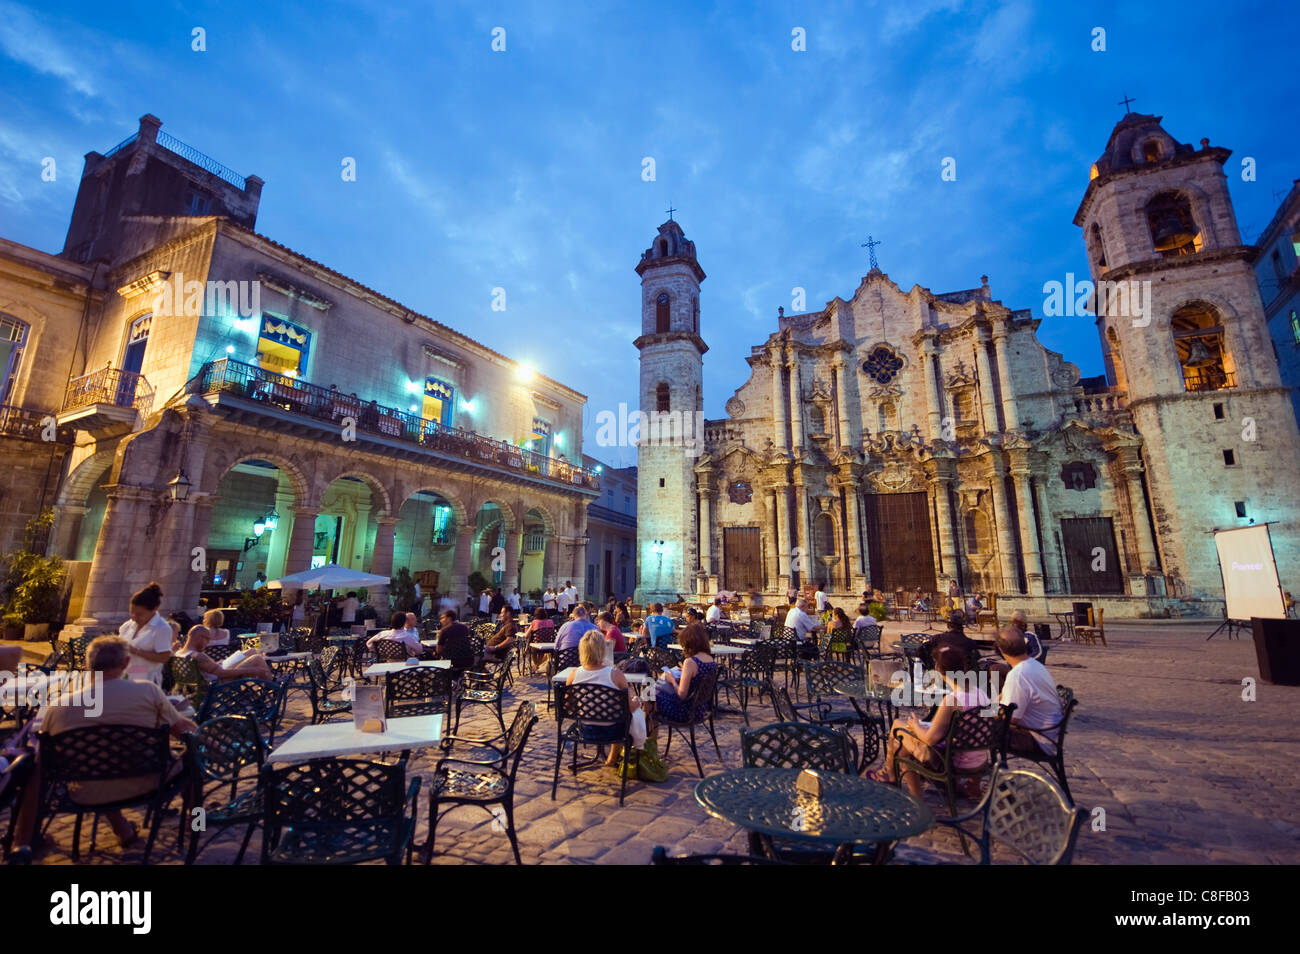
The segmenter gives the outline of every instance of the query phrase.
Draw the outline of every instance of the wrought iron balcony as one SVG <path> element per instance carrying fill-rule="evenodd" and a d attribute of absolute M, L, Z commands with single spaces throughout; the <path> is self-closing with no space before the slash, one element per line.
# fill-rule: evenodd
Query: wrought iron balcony
<path fill-rule="evenodd" d="M 491 470 L 506 470 L 552 482 L 599 489 L 599 477 L 593 470 L 572 464 L 567 460 L 545 456 L 513 445 L 403 411 L 349 395 L 228 358 L 205 364 L 187 386 L 188 393 L 212 396 L 230 395 L 299 417 L 314 419 L 336 429 L 351 423 L 358 431 L 447 457 L 458 458 Z"/>
<path fill-rule="evenodd" d="M 46 435 L 52 433 L 46 429 L 54 416 L 49 412 L 0 404 L 0 436 L 23 438 L 29 440 L 45 440 Z M 71 441 L 72 435 L 69 429 L 58 427 L 57 423 L 52 431 L 54 441 L 64 443 Z"/>
<path fill-rule="evenodd" d="M 142 375 L 109 367 L 69 380 L 62 408 L 58 416 L 59 425 L 72 424 L 95 435 L 114 429 L 134 426 L 138 415 L 147 416 L 152 407 L 154 395 L 153 388 Z"/>

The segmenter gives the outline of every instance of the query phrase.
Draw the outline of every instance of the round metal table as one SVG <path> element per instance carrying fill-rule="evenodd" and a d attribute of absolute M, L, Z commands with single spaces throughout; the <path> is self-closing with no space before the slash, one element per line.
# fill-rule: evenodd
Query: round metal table
<path fill-rule="evenodd" d="M 768 838 L 793 839 L 837 847 L 836 859 L 846 858 L 854 845 L 877 844 L 876 861 L 883 861 L 890 843 L 925 831 L 934 824 L 930 809 L 902 789 L 853 775 L 819 771 L 824 791 L 820 799 L 795 790 L 799 769 L 747 768 L 725 772 L 702 780 L 695 788 L 696 801 L 710 814 Z"/>

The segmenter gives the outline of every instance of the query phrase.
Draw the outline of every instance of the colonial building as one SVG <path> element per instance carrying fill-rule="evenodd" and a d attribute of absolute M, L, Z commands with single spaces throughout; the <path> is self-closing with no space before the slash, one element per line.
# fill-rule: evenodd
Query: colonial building
<path fill-rule="evenodd" d="M 1077 214 L 1098 289 L 1096 315 L 1107 375 L 1092 380 L 1036 338 L 1041 319 L 995 300 L 986 277 L 978 288 L 938 294 L 917 284 L 906 290 L 874 267 L 854 292 L 813 313 L 777 316 L 777 329 L 748 356 L 752 375 L 726 403 L 727 418 L 706 423 L 702 456 L 689 440 L 640 447 L 640 559 L 644 595 L 752 589 L 781 600 L 789 587 L 819 580 L 847 599 L 868 588 L 944 591 L 952 580 L 967 590 L 1015 595 L 1015 604 L 1042 614 L 1085 598 L 1117 615 L 1220 612 L 1223 596 L 1212 531 L 1268 521 L 1285 586 L 1300 573 L 1300 439 L 1251 273 L 1251 251 L 1239 238 L 1222 168 L 1229 150 L 1179 144 L 1162 129 L 1158 117 L 1129 114 L 1117 125 L 1094 169 Z M 701 407 L 698 289 L 703 273 L 678 223 L 668 222 L 642 258 L 642 409 L 695 412 Z"/>
<path fill-rule="evenodd" d="M 1279 207 L 1277 213 L 1256 242 L 1255 272 L 1275 353 L 1278 359 L 1282 383 L 1290 390 L 1293 407 L 1300 417 L 1300 180 L 1296 180 Z"/>
<path fill-rule="evenodd" d="M 167 609 L 191 609 L 204 592 L 235 589 L 330 561 L 387 576 L 401 568 L 462 598 L 471 572 L 526 590 L 570 578 L 583 589 L 587 503 L 599 496 L 599 478 L 581 463 L 582 394 L 255 231 L 262 181 L 237 174 L 160 131 L 160 120 L 146 115 L 137 133 L 105 154 L 89 153 L 63 253 L 56 257 L 10 243 L 0 244 L 0 326 L 9 343 L 1 437 L 7 453 L 3 533 L 12 544 L 23 520 L 44 502 L 57 510 L 51 550 L 74 561 L 74 613 L 87 631 L 124 619 L 130 592 L 155 577 L 165 590 Z M 25 486 L 23 507 L 13 505 L 17 483 Z"/>
<path fill-rule="evenodd" d="M 583 462 L 588 469 L 600 475 L 601 496 L 588 506 L 586 590 L 582 592 L 586 598 L 603 603 L 609 594 L 622 599 L 630 597 L 636 584 L 637 520 L 637 467 L 614 468 L 606 466 L 594 458 L 584 455 Z"/>

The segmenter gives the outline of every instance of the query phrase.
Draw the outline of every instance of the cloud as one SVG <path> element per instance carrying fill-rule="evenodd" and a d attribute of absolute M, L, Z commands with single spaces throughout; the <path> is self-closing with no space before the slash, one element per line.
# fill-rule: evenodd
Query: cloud
<path fill-rule="evenodd" d="M 0 0 L 0 50 L 6 56 L 43 74 L 55 76 L 83 96 L 98 96 L 98 88 L 91 75 L 86 69 L 86 58 L 83 51 L 70 51 L 24 7 Z"/>

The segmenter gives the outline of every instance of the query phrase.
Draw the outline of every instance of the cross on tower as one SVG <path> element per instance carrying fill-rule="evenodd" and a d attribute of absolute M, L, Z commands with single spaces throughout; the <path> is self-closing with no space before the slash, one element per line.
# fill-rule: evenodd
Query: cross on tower
<path fill-rule="evenodd" d="M 1126 115 L 1130 114 L 1129 104 L 1136 100 L 1126 96 L 1120 101 L 1119 105 L 1124 105 L 1126 110 Z"/>
<path fill-rule="evenodd" d="M 867 242 L 862 243 L 861 247 L 869 248 L 869 264 L 872 269 L 878 269 L 877 257 L 875 251 L 875 247 L 884 243 L 876 240 L 869 234 Z"/>
<path fill-rule="evenodd" d="M 673 213 L 677 210 L 671 206 L 671 201 L 670 204 L 670 209 L 666 210 L 670 221 L 673 221 Z"/>

